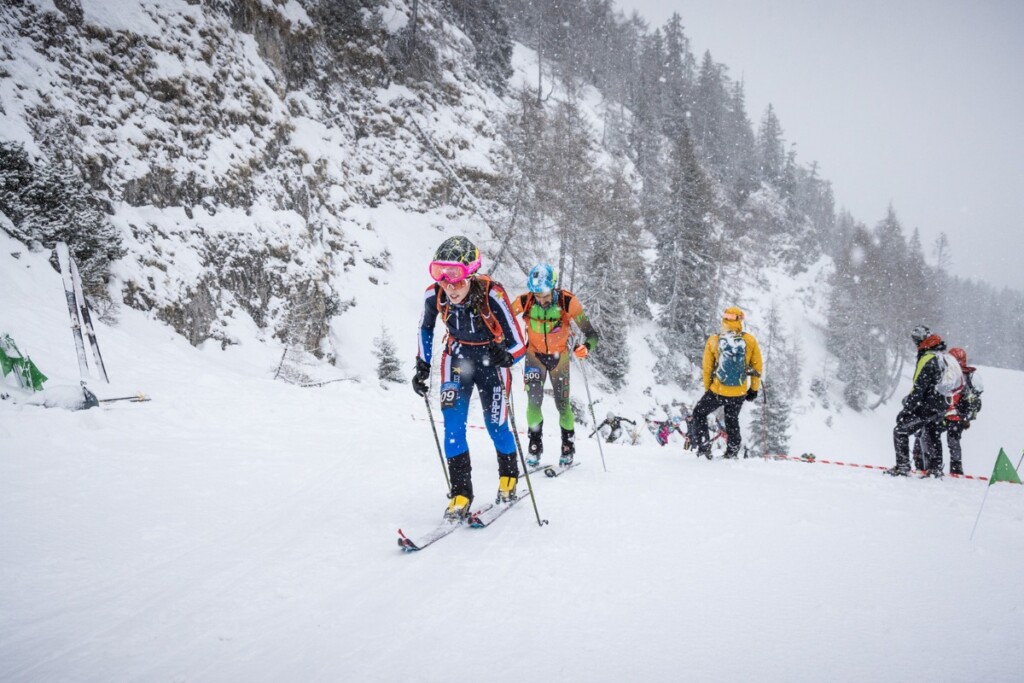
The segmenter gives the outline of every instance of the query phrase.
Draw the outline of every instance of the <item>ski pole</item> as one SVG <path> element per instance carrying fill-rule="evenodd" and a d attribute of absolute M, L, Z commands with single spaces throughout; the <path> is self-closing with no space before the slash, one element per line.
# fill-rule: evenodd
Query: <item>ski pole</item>
<path fill-rule="evenodd" d="M 762 380 L 760 386 L 762 394 L 763 403 L 762 407 L 763 413 L 762 425 L 763 433 L 763 453 L 764 459 L 768 459 L 768 421 L 767 392 L 766 383 Z"/>
<path fill-rule="evenodd" d="M 597 424 L 596 416 L 594 409 L 584 364 L 581 359 L 577 358 L 578 364 L 581 370 L 588 399 L 588 403 L 592 418 L 595 424 Z M 607 469 L 603 452 L 603 447 L 599 438 L 597 441 L 604 471 L 607 473 Z"/>
<path fill-rule="evenodd" d="M 137 394 L 132 396 L 119 397 L 113 398 L 99 399 L 99 403 L 107 403 L 120 401 L 141 402 L 151 401 L 152 400 L 141 392 Z"/>
<path fill-rule="evenodd" d="M 429 400 L 428 395 L 424 394 L 424 399 L 438 452 L 447 486 L 450 496 L 451 490 L 451 485 L 447 468 L 443 452 L 436 428 Z"/>
<path fill-rule="evenodd" d="M 973 536 L 977 528 L 987 497 L 989 490 L 992 486 L 986 486 L 986 491 L 981 505 L 969 538 L 969 542 L 973 540 Z"/>
<path fill-rule="evenodd" d="M 540 516 L 530 477 L 529 468 L 527 467 L 516 427 L 514 413 L 514 405 L 512 399 L 511 386 L 511 370 L 508 370 L 509 386 L 504 386 L 505 394 L 505 398 L 509 406 L 509 417 L 513 435 L 514 441 L 526 481 L 532 504 L 539 527 L 549 523 L 547 519 L 542 520 Z"/>

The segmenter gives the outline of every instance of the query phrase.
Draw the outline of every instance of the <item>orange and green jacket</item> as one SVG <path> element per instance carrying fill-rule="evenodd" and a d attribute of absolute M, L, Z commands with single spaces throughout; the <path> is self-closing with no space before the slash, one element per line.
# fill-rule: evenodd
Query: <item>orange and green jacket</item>
<path fill-rule="evenodd" d="M 527 349 L 535 353 L 552 355 L 566 351 L 571 330 L 570 321 L 575 321 L 586 338 L 584 342 L 591 352 L 595 348 L 598 340 L 598 334 L 591 323 L 578 299 L 568 290 L 555 290 L 551 305 L 545 308 L 540 305 L 533 294 L 525 293 L 515 298 L 512 302 L 513 315 L 523 315 L 528 339 Z M 529 303 L 529 310 L 525 309 Z"/>
<path fill-rule="evenodd" d="M 703 384 L 705 391 L 709 390 L 718 395 L 728 397 L 736 397 L 745 395 L 749 389 L 759 390 L 763 368 L 762 358 L 758 343 L 754 336 L 746 332 L 740 332 L 745 344 L 745 365 L 748 372 L 752 370 L 757 373 L 743 378 L 741 384 L 734 386 L 725 385 L 721 383 L 715 372 L 718 366 L 721 334 L 710 335 L 706 343 L 703 358 Z"/>

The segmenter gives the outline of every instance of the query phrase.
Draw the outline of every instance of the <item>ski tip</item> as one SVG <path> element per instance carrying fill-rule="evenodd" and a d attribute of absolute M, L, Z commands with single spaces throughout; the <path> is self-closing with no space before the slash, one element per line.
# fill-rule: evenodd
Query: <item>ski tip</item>
<path fill-rule="evenodd" d="M 412 552 L 420 549 L 405 535 L 403 531 L 399 528 L 397 532 L 399 536 L 397 540 L 399 546 L 403 552 Z"/>

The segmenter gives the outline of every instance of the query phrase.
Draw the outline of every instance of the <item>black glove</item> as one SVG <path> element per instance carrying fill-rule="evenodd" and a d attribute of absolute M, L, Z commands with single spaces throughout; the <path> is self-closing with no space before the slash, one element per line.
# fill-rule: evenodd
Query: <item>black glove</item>
<path fill-rule="evenodd" d="M 753 402 L 757 398 L 758 394 L 758 390 L 750 389 L 746 395 L 745 400 L 749 402 Z"/>
<path fill-rule="evenodd" d="M 493 344 L 489 350 L 490 362 L 492 366 L 508 368 L 512 366 L 515 362 L 515 358 L 503 345 Z"/>
<path fill-rule="evenodd" d="M 429 377 L 430 373 L 430 365 L 417 356 L 415 374 L 412 380 L 412 385 L 416 393 L 421 396 L 426 396 L 428 389 L 426 381 Z"/>

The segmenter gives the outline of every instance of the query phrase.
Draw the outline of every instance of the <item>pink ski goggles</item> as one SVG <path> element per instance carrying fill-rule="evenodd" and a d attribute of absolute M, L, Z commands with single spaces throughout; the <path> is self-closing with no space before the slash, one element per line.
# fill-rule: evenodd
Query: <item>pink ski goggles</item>
<path fill-rule="evenodd" d="M 481 265 L 479 259 L 468 265 L 457 262 L 435 261 L 431 262 L 429 266 L 429 272 L 432 279 L 436 282 L 448 282 L 453 284 L 461 282 L 477 271 Z"/>

